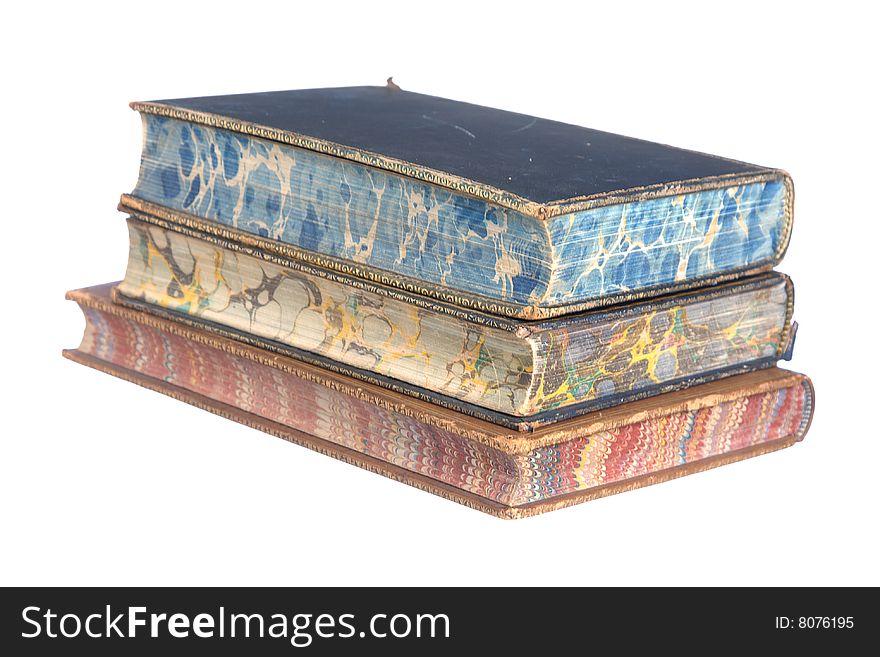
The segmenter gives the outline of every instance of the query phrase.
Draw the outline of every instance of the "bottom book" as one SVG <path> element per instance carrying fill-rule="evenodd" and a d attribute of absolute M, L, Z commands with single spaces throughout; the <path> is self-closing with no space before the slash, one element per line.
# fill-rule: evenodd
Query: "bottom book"
<path fill-rule="evenodd" d="M 80 348 L 63 352 L 70 359 L 315 450 L 497 516 L 513 518 L 524 517 L 682 476 L 790 446 L 804 437 L 813 413 L 813 387 L 806 376 L 774 368 L 750 373 L 568 419 L 525 434 L 186 325 L 112 303 L 111 284 L 67 293 L 83 308 L 87 326 Z"/>

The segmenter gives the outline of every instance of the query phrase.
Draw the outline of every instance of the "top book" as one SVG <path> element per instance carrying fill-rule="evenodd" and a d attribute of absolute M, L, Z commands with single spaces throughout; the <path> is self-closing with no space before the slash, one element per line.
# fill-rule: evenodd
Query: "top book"
<path fill-rule="evenodd" d="M 145 134 L 139 180 L 132 194 L 123 196 L 120 208 L 144 212 L 252 245 L 267 251 L 494 315 L 538 319 L 719 282 L 772 268 L 783 257 L 792 224 L 793 186 L 785 172 L 554 121 L 405 91 L 389 86 L 286 91 L 131 103 L 142 114 Z"/>

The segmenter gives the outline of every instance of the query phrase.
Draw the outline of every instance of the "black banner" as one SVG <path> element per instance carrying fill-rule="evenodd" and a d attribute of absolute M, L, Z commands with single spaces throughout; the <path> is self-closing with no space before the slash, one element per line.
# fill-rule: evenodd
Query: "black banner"
<path fill-rule="evenodd" d="M 556 650 L 589 653 L 612 645 L 621 651 L 658 650 L 692 653 L 715 649 L 850 649 L 877 635 L 878 608 L 873 590 L 857 589 L 559 589 L 530 588 L 488 589 L 338 589 L 334 588 L 274 589 L 231 589 L 88 588 L 82 589 L 5 589 L 2 593 L 2 647 L 5 655 L 60 654 L 79 649 L 93 655 L 120 655 L 132 650 L 160 651 L 163 656 L 204 651 L 241 654 L 347 654 L 367 650 L 390 654 L 446 654 L 471 646 L 520 654 L 541 654 Z"/>

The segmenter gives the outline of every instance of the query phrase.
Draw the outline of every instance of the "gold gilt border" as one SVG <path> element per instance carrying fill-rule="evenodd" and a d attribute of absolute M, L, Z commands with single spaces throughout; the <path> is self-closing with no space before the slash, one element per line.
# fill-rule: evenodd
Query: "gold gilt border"
<path fill-rule="evenodd" d="M 496 187 L 403 160 L 318 138 L 221 115 L 178 107 L 159 102 L 130 102 L 130 107 L 139 112 L 185 121 L 235 132 L 290 145 L 370 166 L 478 198 L 544 221 L 559 215 L 606 206 L 690 193 L 734 185 L 739 185 L 785 178 L 787 192 L 793 189 L 789 175 L 783 170 L 761 168 L 756 172 L 726 174 L 637 187 L 543 203 L 536 202 Z"/>
<path fill-rule="evenodd" d="M 555 445 L 634 423 L 670 415 L 678 412 L 698 410 L 730 400 L 801 384 L 808 386 L 812 400 L 814 393 L 810 380 L 803 375 L 775 368 L 760 370 L 582 415 L 537 428 L 530 433 L 512 431 L 498 425 L 398 393 L 275 353 L 150 314 L 118 305 L 111 301 L 112 284 L 67 292 L 66 298 L 84 307 L 113 315 L 185 338 L 284 372 L 450 432 L 508 454 L 525 455 L 536 449 Z"/>
<path fill-rule="evenodd" d="M 799 440 L 799 436 L 791 436 L 623 481 L 574 492 L 517 507 L 504 505 L 421 474 L 339 445 L 215 400 L 120 367 L 76 350 L 64 350 L 63 355 L 70 360 L 163 394 L 196 407 L 334 458 L 488 514 L 505 519 L 520 519 L 674 479 L 779 450 L 793 445 Z"/>

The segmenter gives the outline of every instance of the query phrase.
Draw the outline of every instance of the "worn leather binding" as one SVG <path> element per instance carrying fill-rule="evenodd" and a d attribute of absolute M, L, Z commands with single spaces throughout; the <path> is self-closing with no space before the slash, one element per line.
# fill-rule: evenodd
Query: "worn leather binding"
<path fill-rule="evenodd" d="M 370 86 L 131 103 L 144 116 L 145 146 L 138 187 L 120 201 L 123 211 L 149 213 L 186 226 L 260 242 L 261 248 L 317 266 L 494 315 L 539 319 L 708 285 L 768 270 L 782 258 L 790 237 L 793 208 L 793 185 L 785 172 L 562 123 L 418 94 Z"/>
<path fill-rule="evenodd" d="M 526 435 L 275 354 L 111 303 L 109 285 L 68 293 L 86 312 L 87 330 L 79 349 L 64 352 L 66 357 L 296 443 L 500 517 L 524 517 L 662 481 L 787 447 L 804 437 L 813 413 L 813 390 L 807 377 L 772 368 L 566 420 Z M 307 409 L 294 409 L 284 402 L 288 393 L 301 402 L 300 394 L 318 400 Z M 320 421 L 299 414 L 320 407 Z M 624 444 L 630 435 L 639 437 L 634 443 Z M 615 458 L 615 442 L 622 450 Z"/>
<path fill-rule="evenodd" d="M 465 193 L 541 219 L 623 202 L 701 189 L 785 174 L 780 171 L 729 159 L 525 115 L 431 96 L 375 86 L 271 92 L 139 102 L 129 104 L 136 111 L 251 135 L 342 158 Z M 602 164 L 585 170 L 583 160 L 589 152 Z M 541 161 L 523 175 L 527 156 Z"/>

